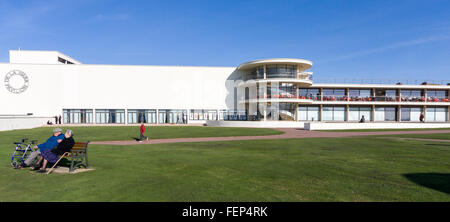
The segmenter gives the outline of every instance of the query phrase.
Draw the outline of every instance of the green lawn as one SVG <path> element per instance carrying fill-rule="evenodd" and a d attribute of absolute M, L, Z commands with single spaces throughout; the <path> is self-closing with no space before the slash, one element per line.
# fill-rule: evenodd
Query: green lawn
<path fill-rule="evenodd" d="M 450 133 L 437 133 L 435 134 L 411 134 L 393 135 L 385 135 L 388 137 L 392 137 L 409 138 L 413 138 L 430 139 L 435 139 L 446 140 L 450 140 Z"/>
<path fill-rule="evenodd" d="M 18 136 L 13 132 L 0 132 L 0 175 L 0 201 L 232 201 L 450 201 L 450 147 L 448 143 L 405 140 L 400 142 L 396 138 L 375 140 L 369 137 L 339 138 L 323 138 L 241 141 L 186 143 L 122 146 L 90 145 L 89 159 L 94 171 L 70 175 L 55 174 L 45 175 L 26 170 L 16 170 L 9 167 L 9 157 L 13 148 L 10 143 Z M 41 129 L 30 130 L 30 135 L 44 134 Z M 99 135 L 85 135 L 87 139 L 108 137 Z M 83 129 L 77 129 L 81 138 Z M 177 134 L 179 129 L 173 128 Z"/>
<path fill-rule="evenodd" d="M 218 137 L 241 136 L 248 136 L 271 135 L 282 134 L 283 132 L 278 130 L 261 128 L 241 128 L 219 127 L 186 126 L 185 126 L 147 126 L 144 135 L 148 136 L 151 139 L 182 138 L 205 137 Z M 90 126 L 86 127 L 61 127 L 63 130 L 70 129 L 74 131 L 74 138 L 78 141 L 99 141 L 122 140 L 133 140 L 139 138 L 139 126 Z M 52 135 L 52 130 L 58 126 L 53 127 L 43 127 L 32 129 L 0 132 L 0 144 L 7 143 L 12 143 L 14 141 L 19 141 L 23 138 L 38 139 L 38 142 L 44 142 L 48 137 Z"/>

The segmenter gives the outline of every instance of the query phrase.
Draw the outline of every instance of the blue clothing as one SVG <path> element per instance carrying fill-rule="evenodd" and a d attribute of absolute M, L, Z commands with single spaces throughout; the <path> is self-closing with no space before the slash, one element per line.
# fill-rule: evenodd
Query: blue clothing
<path fill-rule="evenodd" d="M 44 150 L 55 148 L 54 147 L 58 145 L 58 144 L 57 140 L 61 139 L 62 141 L 65 137 L 64 134 L 61 133 L 58 137 L 52 136 L 44 143 L 37 145 L 40 150 L 41 154 Z"/>
<path fill-rule="evenodd" d="M 58 161 L 59 157 L 58 155 L 53 153 L 50 149 L 48 149 L 46 150 L 41 153 L 42 157 L 48 161 L 48 162 L 52 163 L 56 163 Z"/>

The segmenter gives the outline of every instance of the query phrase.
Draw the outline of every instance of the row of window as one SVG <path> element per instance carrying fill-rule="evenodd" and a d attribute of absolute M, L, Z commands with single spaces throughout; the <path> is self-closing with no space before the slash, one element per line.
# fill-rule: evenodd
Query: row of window
<path fill-rule="evenodd" d="M 365 97 L 398 97 L 397 90 L 392 89 L 375 89 L 375 96 L 371 89 L 348 89 L 348 95 L 350 98 Z M 322 89 L 322 96 L 327 96 L 342 97 L 347 96 L 347 89 Z M 424 90 L 400 90 L 400 94 L 403 97 L 408 98 L 421 97 L 425 95 Z M 443 99 L 448 97 L 448 90 L 427 90 L 426 94 L 427 97 Z M 299 96 L 320 96 L 320 89 L 314 88 L 299 88 Z"/>
<path fill-rule="evenodd" d="M 165 123 L 174 124 L 186 124 L 188 119 L 187 110 L 177 109 L 161 109 L 157 111 L 156 109 L 139 109 L 133 110 L 129 109 L 127 112 L 127 124 L 146 123 L 154 124 L 159 123 L 163 124 Z M 106 124 L 110 123 L 125 124 L 126 121 L 125 116 L 125 109 L 95 109 L 95 122 L 99 124 Z M 94 121 L 93 114 L 93 109 L 63 109 L 63 123 L 70 124 L 93 123 Z M 190 110 L 189 120 L 213 120 L 224 119 L 223 114 L 219 117 L 217 114 L 217 110 Z"/>
<path fill-rule="evenodd" d="M 297 66 L 295 65 L 267 65 L 266 68 L 266 78 L 296 78 L 297 76 Z M 253 71 L 247 75 L 246 79 L 264 79 L 264 66 L 260 66 L 256 68 Z"/>
<path fill-rule="evenodd" d="M 425 102 L 450 102 L 450 99 L 446 90 L 427 90 L 426 97 L 424 91 L 420 90 L 400 90 L 401 97 L 396 94 L 398 94 L 397 90 L 391 89 L 375 89 L 375 93 L 372 89 L 323 89 L 321 90 L 317 88 L 299 88 L 297 89 L 295 85 L 291 83 L 270 83 L 265 86 L 259 85 L 257 86 L 256 97 L 260 99 L 267 98 L 292 98 L 307 99 L 329 101 L 382 101 Z M 246 99 L 249 99 L 249 94 L 246 90 Z M 264 98 L 264 92 L 266 89 L 266 95 Z M 252 99 L 255 99 L 254 95 Z"/>
<path fill-rule="evenodd" d="M 217 110 L 191 110 L 189 118 L 191 120 L 217 120 Z"/>
<path fill-rule="evenodd" d="M 346 107 L 340 106 L 322 106 L 322 120 L 325 121 L 360 121 L 364 115 L 366 121 L 398 121 L 398 107 L 375 107 L 374 116 L 372 116 L 372 107 L 349 107 L 348 114 L 348 120 L 347 120 Z M 448 107 L 427 107 L 425 114 L 425 121 L 430 122 L 444 122 L 448 121 Z M 320 121 L 320 106 L 298 106 L 298 121 Z M 424 112 L 422 107 L 401 107 L 400 110 L 401 121 L 406 121 L 419 122 L 420 115 Z"/>
<path fill-rule="evenodd" d="M 156 123 L 165 124 L 186 124 L 188 120 L 248 120 L 245 111 L 238 111 L 220 110 L 220 111 L 209 109 L 191 109 L 189 113 L 189 118 L 187 115 L 187 110 L 177 109 L 161 109 L 157 111 L 156 109 L 139 109 L 133 110 L 129 109 L 127 112 L 127 124 L 145 123 L 156 124 Z M 95 109 L 95 122 L 98 124 L 125 124 L 126 121 L 125 116 L 125 109 Z M 75 124 L 92 123 L 94 122 L 93 113 L 93 109 L 63 109 L 63 122 L 66 124 Z"/>

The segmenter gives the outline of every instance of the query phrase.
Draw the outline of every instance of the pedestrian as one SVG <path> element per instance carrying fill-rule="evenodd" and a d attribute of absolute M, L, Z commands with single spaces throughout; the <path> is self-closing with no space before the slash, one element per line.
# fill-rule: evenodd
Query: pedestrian
<path fill-rule="evenodd" d="M 419 118 L 420 122 L 424 122 L 424 115 L 425 114 L 421 113 Z"/>
<path fill-rule="evenodd" d="M 363 114 L 362 117 L 360 121 L 360 123 L 364 123 L 365 121 L 365 116 Z"/>
<path fill-rule="evenodd" d="M 140 137 L 139 142 L 142 142 L 143 138 L 147 138 L 146 139 L 148 142 L 148 137 L 144 136 L 145 131 L 146 129 L 144 124 L 142 123 L 141 122 L 140 129 Z"/>
<path fill-rule="evenodd" d="M 58 120 L 59 124 L 61 124 L 61 119 L 62 119 L 61 115 L 59 115 Z"/>
<path fill-rule="evenodd" d="M 55 116 L 55 124 L 58 124 L 58 116 Z"/>

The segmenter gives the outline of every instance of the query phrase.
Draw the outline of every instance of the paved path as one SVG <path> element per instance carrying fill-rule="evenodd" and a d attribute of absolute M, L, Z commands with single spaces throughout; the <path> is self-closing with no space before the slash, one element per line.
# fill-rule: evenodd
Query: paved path
<path fill-rule="evenodd" d="M 189 138 L 158 139 L 152 139 L 148 141 L 139 142 L 135 141 L 94 141 L 90 143 L 93 144 L 118 145 L 154 144 L 167 143 L 192 142 L 224 141 L 249 140 L 272 139 L 302 138 L 309 138 L 332 137 L 345 137 L 358 136 L 381 135 L 388 135 L 411 134 L 425 134 L 446 133 L 450 133 L 450 130 L 435 130 L 413 131 L 393 131 L 371 132 L 338 132 L 316 131 L 307 131 L 302 129 L 286 128 L 282 128 L 280 129 L 276 129 L 284 132 L 284 134 L 278 135 L 256 136 L 244 136 L 222 137 L 211 137 Z"/>

